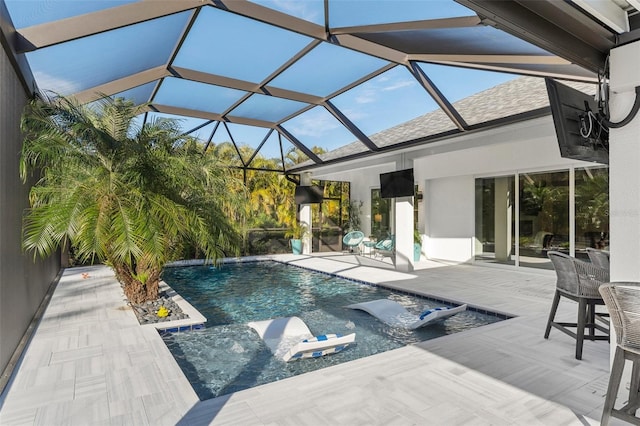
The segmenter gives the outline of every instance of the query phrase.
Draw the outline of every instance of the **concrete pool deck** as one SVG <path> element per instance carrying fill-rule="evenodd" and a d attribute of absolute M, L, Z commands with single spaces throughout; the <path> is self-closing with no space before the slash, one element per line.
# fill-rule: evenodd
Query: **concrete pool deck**
<path fill-rule="evenodd" d="M 75 268 L 65 270 L 40 323 L 0 401 L 0 425 L 174 425 L 236 424 L 241 425 L 405 425 L 414 424 L 453 425 L 522 425 L 599 424 L 609 373 L 609 343 L 586 341 L 582 361 L 574 359 L 575 341 L 555 329 L 547 341 L 542 337 L 555 286 L 554 271 L 531 271 L 467 265 L 452 265 L 424 260 L 412 274 L 394 272 L 387 263 L 361 256 L 337 254 L 308 256 L 274 255 L 280 261 L 421 294 L 432 295 L 518 316 L 512 319 L 417 344 L 205 401 L 200 401 L 155 329 L 139 325 L 111 271 L 105 267 Z M 576 303 L 561 301 L 559 315 L 568 320 L 576 316 Z"/>

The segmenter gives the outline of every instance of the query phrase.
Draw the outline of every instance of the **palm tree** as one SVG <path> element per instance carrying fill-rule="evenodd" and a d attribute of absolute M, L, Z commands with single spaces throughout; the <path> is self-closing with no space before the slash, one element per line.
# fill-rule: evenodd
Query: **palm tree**
<path fill-rule="evenodd" d="M 166 262 L 182 257 L 187 250 L 196 250 L 208 259 L 214 259 L 229 251 L 238 253 L 239 236 L 223 212 L 223 204 L 231 197 L 226 189 L 228 177 L 217 164 L 213 156 L 204 155 L 201 148 L 193 139 L 183 136 L 175 120 L 157 119 L 143 125 L 136 125 L 135 119 L 145 108 L 121 99 L 104 98 L 91 106 L 81 106 L 71 99 L 57 97 L 50 99 L 35 99 L 24 110 L 21 124 L 25 137 L 21 159 L 21 176 L 24 181 L 36 174 L 37 181 L 30 193 L 31 207 L 25 216 L 23 246 L 37 256 L 45 257 L 69 244 L 80 261 L 99 260 L 111 266 L 130 301 L 136 303 L 157 298 L 161 271 Z"/>

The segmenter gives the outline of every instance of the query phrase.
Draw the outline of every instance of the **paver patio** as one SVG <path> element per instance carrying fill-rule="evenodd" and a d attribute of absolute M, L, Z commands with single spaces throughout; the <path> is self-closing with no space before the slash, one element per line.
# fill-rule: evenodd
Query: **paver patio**
<path fill-rule="evenodd" d="M 75 268 L 66 270 L 13 378 L 0 401 L 0 425 L 86 425 L 90 424 L 169 425 L 239 424 L 244 425 L 314 425 L 327 424 L 360 425 L 424 424 L 443 425 L 520 424 L 525 425 L 598 424 L 609 374 L 609 345 L 605 342 L 586 342 L 582 362 L 574 359 L 575 340 L 554 330 L 547 341 L 542 336 L 555 285 L 554 272 L 424 262 L 411 274 L 396 273 L 388 265 L 366 257 L 340 254 L 311 256 L 279 255 L 278 260 L 426 295 L 433 295 L 515 315 L 513 319 L 368 357 L 206 401 L 200 401 L 154 328 L 139 325 L 111 271 L 105 267 Z M 575 316 L 576 304 L 561 302 L 559 314 L 569 319 Z"/>

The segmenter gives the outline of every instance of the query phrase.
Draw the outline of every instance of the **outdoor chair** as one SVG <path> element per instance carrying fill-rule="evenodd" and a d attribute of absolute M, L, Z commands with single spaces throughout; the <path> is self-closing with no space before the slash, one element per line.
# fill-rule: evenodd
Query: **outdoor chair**
<path fill-rule="evenodd" d="M 395 248 L 395 237 L 396 236 L 392 235 L 379 241 L 375 244 L 374 249 L 374 256 L 386 257 L 393 256 Z"/>
<path fill-rule="evenodd" d="M 586 248 L 586 251 L 591 263 L 595 265 L 608 271 L 610 270 L 609 259 L 609 252 L 589 247 L 590 248 Z"/>
<path fill-rule="evenodd" d="M 582 359 L 583 340 L 609 340 L 609 332 L 607 327 L 596 323 L 596 318 L 601 319 L 602 314 L 596 314 L 596 306 L 605 304 L 598 290 L 601 285 L 609 281 L 609 272 L 590 263 L 579 260 L 561 252 L 551 251 L 547 253 L 553 264 L 557 276 L 556 289 L 545 331 L 544 338 L 548 339 L 551 328 L 553 327 L 576 339 L 575 359 Z M 555 317 L 561 296 L 579 303 L 576 323 L 566 322 L 556 322 Z M 596 334 L 596 330 L 601 332 L 604 334 Z M 585 329 L 589 331 L 585 336 Z M 575 332 L 570 329 L 575 328 Z"/>
<path fill-rule="evenodd" d="M 359 246 L 363 241 L 365 236 L 363 232 L 359 231 L 351 231 L 346 234 L 343 238 L 343 243 L 347 248 L 349 252 L 354 252 L 359 253 Z"/>
<path fill-rule="evenodd" d="M 604 407 L 600 425 L 607 425 L 612 416 L 634 424 L 640 424 L 640 419 L 635 414 L 640 406 L 640 283 L 626 282 L 615 282 L 601 286 L 599 290 L 609 312 L 610 320 L 613 325 L 616 337 L 616 345 Z M 622 377 L 626 360 L 631 360 L 632 368 L 627 403 L 619 409 L 614 408 Z"/>

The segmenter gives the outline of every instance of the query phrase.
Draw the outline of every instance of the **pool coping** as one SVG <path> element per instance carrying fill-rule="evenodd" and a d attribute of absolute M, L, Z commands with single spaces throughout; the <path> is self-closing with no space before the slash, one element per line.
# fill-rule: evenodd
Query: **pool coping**
<path fill-rule="evenodd" d="M 141 325 L 142 327 L 149 328 L 154 328 L 161 333 L 179 332 L 204 329 L 207 318 L 203 315 L 192 305 L 165 282 L 161 281 L 158 289 L 172 299 L 188 317 L 184 319 L 146 324 Z"/>

